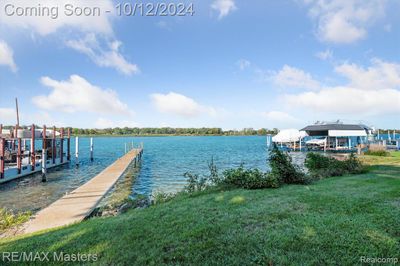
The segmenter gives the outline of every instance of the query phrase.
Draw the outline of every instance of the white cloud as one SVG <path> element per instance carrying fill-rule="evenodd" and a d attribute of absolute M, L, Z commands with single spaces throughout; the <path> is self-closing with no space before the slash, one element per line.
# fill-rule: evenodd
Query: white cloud
<path fill-rule="evenodd" d="M 349 79 L 350 85 L 348 86 L 364 90 L 378 90 L 396 88 L 400 88 L 400 64 L 392 63 L 383 61 L 379 59 L 373 59 L 370 67 L 366 68 L 359 66 L 355 64 L 349 64 L 347 63 L 340 65 L 335 68 L 335 71 L 340 74 Z"/>
<path fill-rule="evenodd" d="M 320 59 L 325 61 L 326 60 L 331 60 L 333 57 L 333 52 L 331 50 L 327 49 L 328 50 L 317 52 L 315 55 L 316 57 Z"/>
<path fill-rule="evenodd" d="M 7 43 L 1 40 L 0 41 L 0 65 L 4 65 L 9 67 L 13 72 L 17 72 L 18 69 L 14 61 L 13 52 L 13 50 L 9 47 Z"/>
<path fill-rule="evenodd" d="M 300 121 L 291 115 L 285 112 L 277 111 L 269 111 L 271 112 L 266 112 L 262 113 L 262 116 L 269 120 L 276 121 L 297 122 Z"/>
<path fill-rule="evenodd" d="M 219 19 L 221 19 L 226 16 L 231 12 L 236 10 L 237 8 L 234 0 L 216 0 L 212 3 L 211 8 L 218 11 L 219 13 Z"/>
<path fill-rule="evenodd" d="M 400 114 L 400 65 L 395 63 L 386 62 L 379 59 L 374 59 L 371 66 L 367 68 L 353 64 L 346 63 L 336 67 L 335 71 L 348 79 L 348 83 L 341 86 L 331 87 L 325 87 L 316 92 L 305 92 L 295 95 L 285 95 L 284 98 L 287 104 L 291 106 L 304 107 L 317 112 L 324 112 L 338 114 L 356 114 L 360 115 L 393 114 Z"/>
<path fill-rule="evenodd" d="M 153 104 L 159 112 L 164 113 L 174 114 L 180 116 L 189 118 L 198 116 L 202 114 L 206 114 L 211 116 L 215 116 L 217 112 L 214 108 L 202 105 L 198 103 L 193 99 L 181 94 L 171 92 L 166 94 L 155 93 L 150 95 Z"/>
<path fill-rule="evenodd" d="M 139 73 L 139 69 L 137 65 L 130 63 L 123 57 L 119 51 L 122 42 L 116 41 L 106 43 L 109 47 L 103 48 L 94 34 L 87 34 L 84 39 L 74 40 L 70 40 L 66 42 L 66 45 L 71 48 L 86 55 L 96 64 L 101 67 L 109 67 L 114 68 L 125 75 L 129 75 Z"/>
<path fill-rule="evenodd" d="M 112 90 L 105 90 L 91 84 L 83 78 L 77 75 L 72 75 L 69 80 L 63 81 L 57 81 L 47 77 L 41 78 L 41 83 L 52 90 L 50 94 L 33 97 L 33 103 L 38 107 L 43 109 L 67 112 L 71 113 L 83 111 L 87 112 L 107 114 L 132 115 L 132 111 L 129 110 L 128 106 L 119 99 L 117 93 Z"/>
<path fill-rule="evenodd" d="M 317 34 L 320 39 L 324 41 L 336 43 L 352 43 L 360 40 L 366 38 L 368 29 L 368 27 L 378 19 L 384 15 L 386 0 L 371 0 L 367 1 L 363 0 L 303 0 L 310 8 L 309 14 L 316 22 Z"/>
<path fill-rule="evenodd" d="M 279 86 L 285 88 L 289 88 L 308 89 L 315 90 L 321 87 L 318 81 L 314 80 L 312 76 L 308 73 L 300 69 L 286 65 L 278 72 L 273 74 L 271 77 L 274 83 Z"/>
<path fill-rule="evenodd" d="M 104 118 L 101 117 L 96 120 L 95 125 L 96 128 L 104 129 L 105 128 L 113 128 L 120 127 L 118 128 L 131 127 L 138 127 L 139 125 L 139 124 L 133 121 L 124 120 L 122 121 L 117 121 Z"/>
<path fill-rule="evenodd" d="M 349 87 L 335 87 L 333 88 L 326 88 L 316 92 L 307 92 L 296 95 L 286 95 L 285 97 L 288 104 L 292 106 L 305 107 L 318 112 L 326 112 L 338 114 L 360 114 L 364 115 L 371 114 L 400 113 L 400 91 L 392 89 L 376 90 L 364 91 L 366 90 Z"/>
<path fill-rule="evenodd" d="M 14 109 L 8 108 L 0 108 L 0 119 L 1 117 L 0 123 L 15 123 L 16 119 L 16 111 Z"/>
<path fill-rule="evenodd" d="M 250 67 L 251 66 L 251 62 L 245 59 L 240 59 L 236 64 L 239 68 L 239 69 L 243 71 L 244 70 Z"/>
<path fill-rule="evenodd" d="M 74 28 L 84 32 L 95 32 L 109 35 L 113 32 L 110 20 L 114 15 L 114 5 L 112 0 L 93 1 L 77 0 L 60 0 L 54 1 L 32 0 L 11 0 L 6 1 L 0 1 L 0 24 L 6 25 L 12 27 L 31 29 L 42 36 L 54 33 L 59 30 L 68 27 Z M 64 12 L 66 4 L 70 4 L 76 7 L 100 8 L 101 12 L 100 16 L 91 16 L 79 15 L 67 16 Z M 37 16 L 31 16 L 27 15 L 19 16 L 14 15 L 12 16 L 7 16 L 5 7 L 10 4 L 15 7 L 9 6 L 7 8 L 7 13 L 10 14 L 17 7 L 25 10 L 32 7 L 35 12 L 42 12 Z M 112 12 L 104 12 L 108 10 Z M 47 8 L 48 10 L 43 10 Z"/>

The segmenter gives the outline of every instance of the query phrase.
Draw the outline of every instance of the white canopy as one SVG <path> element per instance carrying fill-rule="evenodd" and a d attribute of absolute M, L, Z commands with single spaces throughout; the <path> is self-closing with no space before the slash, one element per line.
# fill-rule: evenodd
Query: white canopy
<path fill-rule="evenodd" d="M 297 130 L 298 129 L 286 129 L 281 131 L 271 139 L 273 140 L 271 141 L 279 143 L 282 142 L 295 142 L 300 141 L 300 139 L 305 137 L 306 136 L 307 136 L 306 132 Z"/>

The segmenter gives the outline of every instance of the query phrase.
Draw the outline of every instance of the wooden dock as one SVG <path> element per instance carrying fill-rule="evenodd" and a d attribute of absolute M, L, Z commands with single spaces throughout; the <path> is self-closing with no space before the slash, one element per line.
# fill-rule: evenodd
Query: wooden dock
<path fill-rule="evenodd" d="M 143 151 L 142 147 L 138 149 L 133 149 L 117 160 L 99 174 L 83 185 L 55 202 L 46 208 L 38 212 L 33 219 L 26 223 L 23 230 L 24 233 L 31 233 L 39 231 L 63 226 L 82 221 L 89 216 L 100 201 L 110 190 L 126 170 L 131 163 L 141 159 Z"/>

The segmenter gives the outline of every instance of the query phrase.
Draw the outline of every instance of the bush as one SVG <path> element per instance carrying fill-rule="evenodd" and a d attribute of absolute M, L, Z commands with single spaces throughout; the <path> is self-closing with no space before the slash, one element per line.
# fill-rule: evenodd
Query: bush
<path fill-rule="evenodd" d="M 177 194 L 161 192 L 156 192 L 152 194 L 152 199 L 151 203 L 154 205 L 155 205 L 168 202 L 169 201 L 176 197 Z"/>
<path fill-rule="evenodd" d="M 230 169 L 223 172 L 223 184 L 232 186 L 240 188 L 251 189 L 274 188 L 279 187 L 279 181 L 268 173 L 264 173 L 257 169 L 245 169 L 241 166 L 236 169 Z"/>
<path fill-rule="evenodd" d="M 187 172 L 184 175 L 185 178 L 187 178 L 187 184 L 184 189 L 185 192 L 191 193 L 204 190 L 207 186 L 207 181 L 208 181 L 207 177 L 200 177 L 198 176 L 200 175 Z"/>
<path fill-rule="evenodd" d="M 269 161 L 271 169 L 271 175 L 282 183 L 289 184 L 305 184 L 309 183 L 309 181 L 305 174 L 301 170 L 298 166 L 294 165 L 291 158 L 288 154 L 281 151 L 275 145 L 273 149 L 269 158 Z"/>
<path fill-rule="evenodd" d="M 389 152 L 385 150 L 369 150 L 364 153 L 366 155 L 376 156 L 389 157 L 391 155 L 390 152 Z"/>
<path fill-rule="evenodd" d="M 29 212 L 24 212 L 15 214 L 12 212 L 6 209 L 2 208 L 0 208 L 0 233 L 12 227 L 20 225 L 29 220 L 31 213 Z"/>
<path fill-rule="evenodd" d="M 325 156 L 321 154 L 315 153 L 308 153 L 305 161 L 305 165 L 312 177 L 321 178 L 337 176 L 341 176 L 345 174 L 357 174 L 365 172 L 367 170 L 364 166 L 352 152 L 349 158 L 343 161 L 340 161 L 334 158 Z"/>

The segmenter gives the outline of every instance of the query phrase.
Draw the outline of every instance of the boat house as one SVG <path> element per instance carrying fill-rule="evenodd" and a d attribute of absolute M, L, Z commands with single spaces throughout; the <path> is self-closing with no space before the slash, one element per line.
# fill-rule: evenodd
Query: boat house
<path fill-rule="evenodd" d="M 318 122 L 316 124 L 310 125 L 300 130 L 300 132 L 304 132 L 308 136 L 312 138 L 305 142 L 307 146 L 312 149 L 337 150 L 350 150 L 354 149 L 356 145 L 362 144 L 366 144 L 371 136 L 373 136 L 373 129 L 365 125 L 361 124 L 345 124 L 338 121 L 334 123 L 330 123 Z"/>

